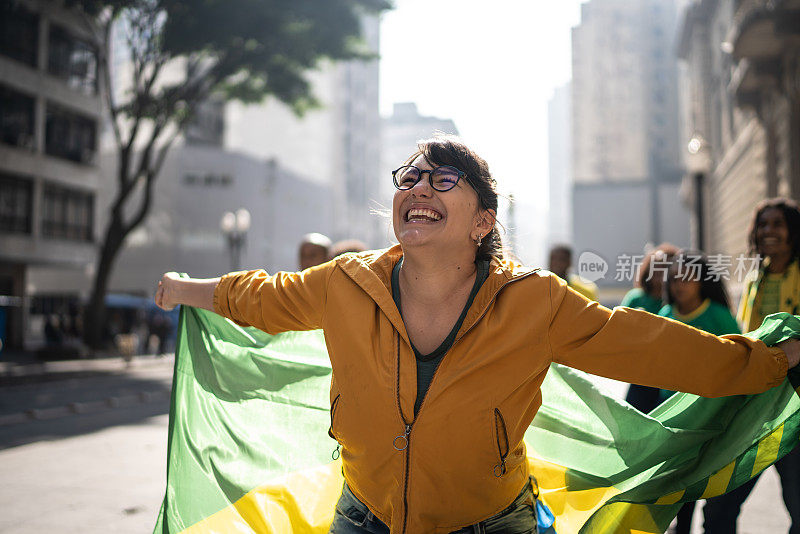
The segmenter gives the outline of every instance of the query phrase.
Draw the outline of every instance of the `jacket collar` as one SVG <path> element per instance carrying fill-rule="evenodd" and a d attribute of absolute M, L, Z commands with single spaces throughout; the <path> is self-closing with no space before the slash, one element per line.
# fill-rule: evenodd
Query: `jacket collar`
<path fill-rule="evenodd" d="M 347 254 L 337 257 L 335 261 L 342 270 L 374 300 L 406 342 L 410 343 L 401 314 L 394 302 L 391 293 L 391 275 L 393 267 L 402 256 L 402 250 L 399 244 L 387 249 L 355 254 Z"/>
<path fill-rule="evenodd" d="M 404 339 L 410 344 L 402 317 L 391 295 L 391 276 L 392 270 L 403 254 L 400 244 L 388 249 L 343 255 L 335 260 L 340 268 L 374 300 Z M 484 314 L 502 288 L 509 283 L 528 276 L 539 270 L 526 267 L 514 262 L 506 260 L 501 262 L 494 258 L 490 264 L 488 276 L 475 298 L 456 337 L 456 341 L 465 334 Z"/>

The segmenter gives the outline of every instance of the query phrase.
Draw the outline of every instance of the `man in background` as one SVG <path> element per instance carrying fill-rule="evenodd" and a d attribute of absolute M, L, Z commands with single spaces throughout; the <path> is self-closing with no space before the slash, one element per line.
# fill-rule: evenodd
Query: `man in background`
<path fill-rule="evenodd" d="M 299 259 L 300 271 L 324 263 L 329 260 L 329 255 L 332 243 L 331 239 L 324 235 L 319 233 L 309 233 L 302 238 L 299 249 Z"/>
<path fill-rule="evenodd" d="M 583 295 L 588 299 L 598 301 L 598 290 L 596 285 L 592 282 L 583 279 L 576 274 L 569 272 L 572 264 L 572 250 L 570 246 L 561 244 L 551 248 L 549 258 L 549 270 L 567 282 L 570 287 Z"/>

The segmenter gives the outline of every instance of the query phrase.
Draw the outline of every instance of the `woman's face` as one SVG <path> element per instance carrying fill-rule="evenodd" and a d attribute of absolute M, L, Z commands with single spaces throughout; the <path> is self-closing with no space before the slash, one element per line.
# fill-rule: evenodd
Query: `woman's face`
<path fill-rule="evenodd" d="M 762 212 L 757 221 L 756 232 L 756 244 L 758 253 L 765 257 L 783 255 L 791 253 L 791 246 L 788 227 L 784 216 L 782 210 L 775 208 L 768 208 Z"/>
<path fill-rule="evenodd" d="M 393 226 L 396 238 L 404 248 L 409 247 L 434 244 L 450 248 L 454 246 L 475 250 L 475 241 L 479 233 L 484 236 L 492 226 L 485 224 L 485 211 L 480 209 L 478 195 L 463 176 L 458 182 L 456 186 L 445 192 L 437 191 L 431 187 L 428 173 L 424 173 L 418 183 L 408 190 L 396 190 L 393 199 Z M 410 163 L 423 171 L 428 171 L 435 168 L 421 154 Z"/>
<path fill-rule="evenodd" d="M 680 305 L 694 302 L 701 297 L 702 283 L 699 276 L 695 276 L 695 274 L 692 270 L 688 270 L 681 275 L 679 275 L 675 266 L 669 270 L 671 278 L 669 286 L 670 295 L 675 302 Z"/>

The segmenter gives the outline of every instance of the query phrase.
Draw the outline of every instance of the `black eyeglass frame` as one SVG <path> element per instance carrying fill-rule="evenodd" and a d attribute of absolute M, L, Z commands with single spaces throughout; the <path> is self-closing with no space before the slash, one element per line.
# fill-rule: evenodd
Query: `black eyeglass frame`
<path fill-rule="evenodd" d="M 392 171 L 393 185 L 399 190 L 408 190 L 413 188 L 422 179 L 423 173 L 428 173 L 428 180 L 431 187 L 435 190 L 441 192 L 445 192 L 451 190 L 456 187 L 462 177 L 466 177 L 467 173 L 450 165 L 441 165 L 429 170 L 423 170 L 413 165 L 404 165 Z M 446 189 L 440 189 L 435 186 L 432 178 L 435 172 L 443 168 L 451 169 L 456 172 L 458 178 L 451 186 Z M 401 169 L 412 168 L 416 169 L 419 174 L 417 179 L 413 184 L 408 187 L 402 187 L 398 184 L 396 175 Z"/>

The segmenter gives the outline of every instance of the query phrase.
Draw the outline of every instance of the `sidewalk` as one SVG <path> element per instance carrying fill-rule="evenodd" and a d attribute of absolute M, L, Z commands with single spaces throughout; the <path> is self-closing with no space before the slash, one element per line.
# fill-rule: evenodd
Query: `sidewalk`
<path fill-rule="evenodd" d="M 129 362 L 119 356 L 103 358 L 30 363 L 0 362 L 0 427 L 40 420 L 50 420 L 81 414 L 90 414 L 142 404 L 159 405 L 169 403 L 174 355 L 165 356 L 143 355 L 133 357 Z"/>

